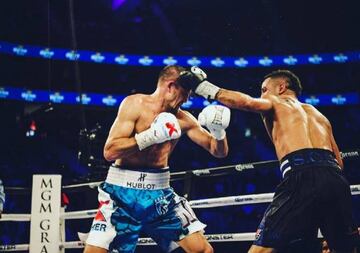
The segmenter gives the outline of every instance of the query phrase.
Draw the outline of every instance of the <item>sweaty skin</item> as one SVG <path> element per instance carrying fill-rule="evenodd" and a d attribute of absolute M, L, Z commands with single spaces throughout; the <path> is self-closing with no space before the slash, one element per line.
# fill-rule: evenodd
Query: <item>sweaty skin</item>
<path fill-rule="evenodd" d="M 334 153 L 340 166 L 343 168 L 343 164 L 338 147 L 334 139 L 331 125 L 327 118 L 311 105 L 299 102 L 294 92 L 288 89 L 285 80 L 280 78 L 267 78 L 263 83 L 261 88 L 262 92 L 261 98 L 253 98 L 243 93 L 221 89 L 217 94 L 216 99 L 230 108 L 239 109 L 261 113 L 267 131 L 274 145 L 278 159 L 281 160 L 285 155 L 297 150 L 305 148 L 318 148 L 330 150 Z"/>
<path fill-rule="evenodd" d="M 265 79 L 261 87 L 261 98 L 253 98 L 246 94 L 239 92 L 221 89 L 216 93 L 216 99 L 228 107 L 248 111 L 256 112 L 261 114 L 267 131 L 275 147 L 276 153 L 279 160 L 288 154 L 295 151 L 307 148 L 316 148 L 329 150 L 334 153 L 341 169 L 343 165 L 339 150 L 333 135 L 331 125 L 327 118 L 311 105 L 299 102 L 297 98 L 296 92 L 288 88 L 289 84 L 286 78 L 281 77 L 270 77 Z M 256 245 L 252 245 L 248 253 L 270 253 L 277 252 L 274 248 L 264 247 Z"/>
<path fill-rule="evenodd" d="M 112 126 L 104 148 L 104 157 L 109 161 L 117 160 L 114 163 L 120 166 L 162 168 L 168 166 L 168 160 L 178 140 L 173 140 L 151 146 L 140 152 L 134 137 L 135 133 L 139 133 L 149 128 L 156 116 L 163 111 L 169 111 L 169 109 L 163 107 L 162 103 L 156 96 L 152 95 L 137 94 L 127 97 L 120 106 L 118 114 Z M 187 134 L 190 139 L 207 150 L 213 155 L 217 157 L 223 157 L 227 155 L 228 150 L 226 138 L 220 141 L 216 141 L 205 129 L 201 127 L 195 118 L 189 113 L 180 109 L 175 109 L 175 113 L 177 118 L 183 135 Z M 184 99 L 180 99 L 174 102 L 174 107 L 178 108 L 184 101 Z"/>
<path fill-rule="evenodd" d="M 178 108 L 189 98 L 189 92 L 174 84 L 174 80 L 167 80 L 163 82 L 159 82 L 156 91 L 150 95 L 138 94 L 129 96 L 123 100 L 119 108 L 117 116 L 111 128 L 106 142 L 104 148 L 104 156 L 107 161 L 114 161 L 118 166 L 144 168 L 162 168 L 167 167 L 169 158 L 178 140 L 167 141 L 159 144 L 155 144 L 141 151 L 140 151 L 135 139 L 134 135 L 148 129 L 158 114 L 162 112 L 172 112 L 178 119 L 182 135 L 185 134 L 194 142 L 210 152 L 214 157 L 226 157 L 228 150 L 227 139 L 217 140 L 197 122 L 197 120 L 189 113 Z M 177 242 L 186 252 L 213 253 L 213 249 L 207 241 L 203 234 L 199 231 L 189 235 Z M 107 253 L 106 249 L 99 247 L 90 245 L 86 245 L 84 253 Z"/>

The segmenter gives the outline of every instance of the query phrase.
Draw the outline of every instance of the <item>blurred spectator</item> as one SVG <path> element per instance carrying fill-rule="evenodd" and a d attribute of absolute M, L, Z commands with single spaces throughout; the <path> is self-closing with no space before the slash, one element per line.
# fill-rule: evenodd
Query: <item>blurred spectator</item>
<path fill-rule="evenodd" d="M 3 207 L 5 200 L 5 196 L 3 184 L 1 180 L 0 178 L 0 218 L 3 211 Z"/>
<path fill-rule="evenodd" d="M 328 245 L 326 240 L 322 240 L 321 243 L 321 253 L 329 253 L 331 252 Z"/>

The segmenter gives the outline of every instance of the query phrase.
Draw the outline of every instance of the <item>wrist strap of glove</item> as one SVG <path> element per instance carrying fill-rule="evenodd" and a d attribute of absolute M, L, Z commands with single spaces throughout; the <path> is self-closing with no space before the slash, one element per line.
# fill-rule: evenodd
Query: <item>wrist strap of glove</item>
<path fill-rule="evenodd" d="M 223 140 L 226 136 L 226 131 L 223 129 L 219 130 L 210 130 L 210 132 L 214 137 L 217 140 Z"/>
<path fill-rule="evenodd" d="M 139 148 L 140 151 L 154 144 L 156 140 L 156 136 L 154 134 L 152 129 L 150 128 L 140 133 L 136 134 L 135 135 L 135 139 Z"/>
<path fill-rule="evenodd" d="M 205 80 L 206 81 L 201 82 L 195 90 L 195 93 L 201 96 L 202 96 L 207 99 L 215 99 L 216 94 L 217 94 L 220 89 L 219 87 Z"/>

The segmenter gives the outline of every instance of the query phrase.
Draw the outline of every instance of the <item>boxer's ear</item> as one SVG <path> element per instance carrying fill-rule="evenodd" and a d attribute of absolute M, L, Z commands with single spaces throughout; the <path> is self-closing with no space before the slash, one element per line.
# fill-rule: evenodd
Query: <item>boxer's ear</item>
<path fill-rule="evenodd" d="M 173 90 L 174 88 L 175 90 L 176 83 L 173 81 L 171 81 L 167 83 L 167 88 L 168 92 L 172 92 Z"/>
<path fill-rule="evenodd" d="M 288 85 L 285 80 L 281 80 L 278 84 L 278 91 L 279 95 L 280 95 L 286 92 L 288 88 Z"/>
<path fill-rule="evenodd" d="M 181 86 L 179 86 L 179 85 L 175 80 L 173 81 L 169 81 L 168 86 L 168 88 L 169 92 L 173 92 L 179 89 Z"/>

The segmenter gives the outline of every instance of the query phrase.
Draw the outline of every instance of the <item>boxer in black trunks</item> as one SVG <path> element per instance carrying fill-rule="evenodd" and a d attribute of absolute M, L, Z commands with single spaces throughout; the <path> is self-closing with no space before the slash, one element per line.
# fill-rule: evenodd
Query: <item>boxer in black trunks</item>
<path fill-rule="evenodd" d="M 268 133 L 274 144 L 277 156 L 281 163 L 281 169 L 283 180 L 276 188 L 274 199 L 266 211 L 257 231 L 255 241 L 249 251 L 250 253 L 265 252 L 295 252 L 287 249 L 296 242 L 303 241 L 307 249 L 300 251 L 308 253 L 318 247 L 311 247 L 311 242 L 316 240 L 318 227 L 326 239 L 332 252 L 353 252 L 359 236 L 352 215 L 351 194 L 349 184 L 342 174 L 343 164 L 338 147 L 333 136 L 331 125 L 327 118 L 311 105 L 299 102 L 298 97 L 303 89 L 298 76 L 287 70 L 280 70 L 272 72 L 265 77 L 261 87 L 261 98 L 255 98 L 243 93 L 220 88 L 206 80 L 207 76 L 200 68 L 193 67 L 187 78 L 192 80 L 192 88 L 195 93 L 209 99 L 214 99 L 231 108 L 260 113 Z"/>

